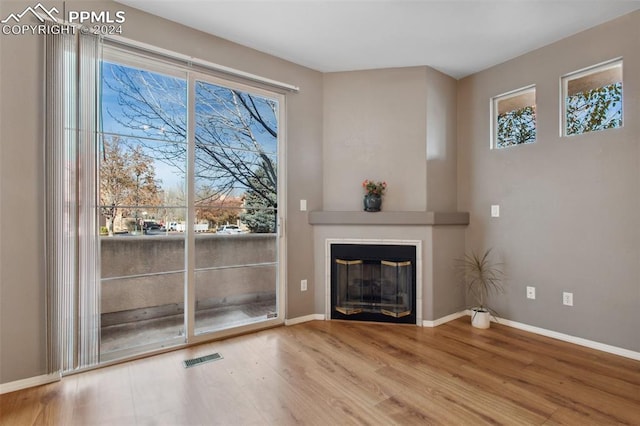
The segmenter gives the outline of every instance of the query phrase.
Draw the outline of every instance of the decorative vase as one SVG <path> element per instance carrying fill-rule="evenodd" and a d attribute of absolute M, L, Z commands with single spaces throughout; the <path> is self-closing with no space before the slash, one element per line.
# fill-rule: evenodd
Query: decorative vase
<path fill-rule="evenodd" d="M 364 197 L 364 211 L 371 212 L 378 212 L 381 210 L 381 206 L 382 200 L 381 196 L 372 194 L 366 194 Z"/>

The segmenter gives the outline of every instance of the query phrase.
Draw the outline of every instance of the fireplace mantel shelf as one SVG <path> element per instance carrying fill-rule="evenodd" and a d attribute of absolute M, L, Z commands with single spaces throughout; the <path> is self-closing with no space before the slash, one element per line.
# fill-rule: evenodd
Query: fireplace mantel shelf
<path fill-rule="evenodd" d="M 311 211 L 309 214 L 309 223 L 312 225 L 329 225 L 333 226 L 342 225 L 362 225 L 427 226 L 452 225 L 469 225 L 469 212 L 441 212 L 419 211 L 382 211 L 373 213 L 361 211 Z"/>

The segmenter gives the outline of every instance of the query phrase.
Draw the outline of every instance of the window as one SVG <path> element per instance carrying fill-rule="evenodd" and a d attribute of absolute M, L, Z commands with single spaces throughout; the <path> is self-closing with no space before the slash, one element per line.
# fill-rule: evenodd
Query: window
<path fill-rule="evenodd" d="M 186 206 L 185 191 L 186 167 L 187 73 L 157 66 L 150 60 L 141 65 L 119 52 L 115 54 L 106 49 L 105 56 L 102 62 L 101 101 L 101 132 L 99 136 L 100 196 L 100 208 L 107 234 L 111 236 L 147 234 L 144 223 L 149 220 L 161 223 L 183 217 Z"/>
<path fill-rule="evenodd" d="M 536 109 L 535 86 L 530 86 L 501 95 L 492 98 L 492 148 L 503 148 L 523 144 L 528 144 L 536 141 Z"/>
<path fill-rule="evenodd" d="M 622 60 L 615 60 L 567 75 L 562 78 L 562 102 L 564 106 L 562 135 L 566 136 L 582 134 L 589 132 L 622 127 L 623 123 L 622 104 Z"/>

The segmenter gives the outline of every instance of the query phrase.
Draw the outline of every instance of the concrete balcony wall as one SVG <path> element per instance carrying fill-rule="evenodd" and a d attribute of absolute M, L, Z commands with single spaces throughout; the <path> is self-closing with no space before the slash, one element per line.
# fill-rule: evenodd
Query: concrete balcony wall
<path fill-rule="evenodd" d="M 183 313 L 185 273 L 185 234 L 174 234 L 165 236 L 159 235 L 115 237 L 102 237 L 101 244 L 102 281 L 101 286 L 101 311 L 106 322 L 110 324 Z M 197 309 L 275 298 L 276 284 L 276 236 L 272 234 L 212 235 L 196 235 L 196 291 Z"/>

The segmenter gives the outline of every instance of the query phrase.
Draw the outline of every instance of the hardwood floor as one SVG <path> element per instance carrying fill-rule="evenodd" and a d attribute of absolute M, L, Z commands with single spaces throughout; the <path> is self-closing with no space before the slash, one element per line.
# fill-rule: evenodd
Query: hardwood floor
<path fill-rule="evenodd" d="M 482 424 L 532 425 L 640 424 L 640 362 L 532 334 L 497 324 L 487 331 L 471 328 L 466 317 L 435 328 L 328 321 L 319 321 L 268 330 L 66 377 L 60 382 L 0 396 L 0 423 L 4 425 L 263 425 L 312 424 L 316 425 L 379 424 Z M 224 359 L 187 369 L 183 368 L 182 360 L 219 352 Z"/>

